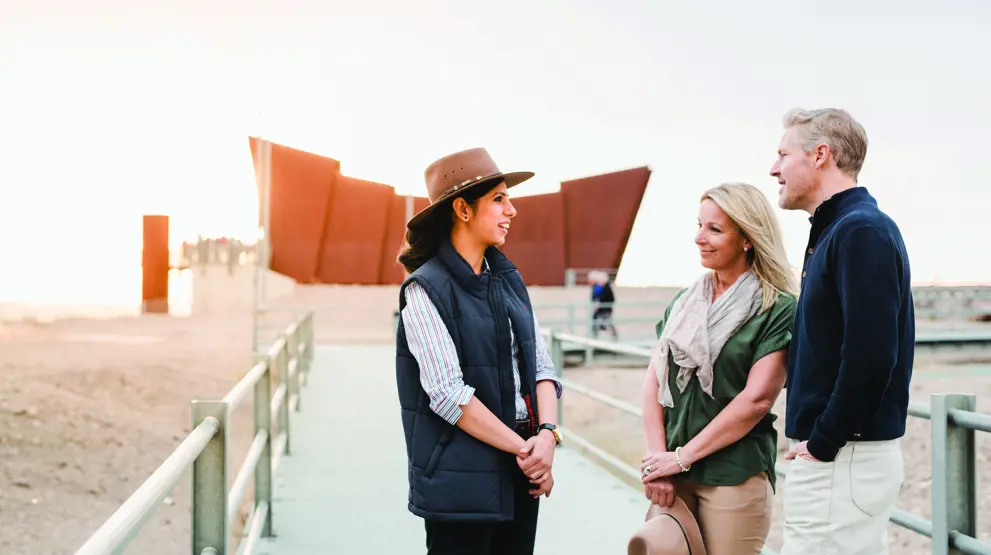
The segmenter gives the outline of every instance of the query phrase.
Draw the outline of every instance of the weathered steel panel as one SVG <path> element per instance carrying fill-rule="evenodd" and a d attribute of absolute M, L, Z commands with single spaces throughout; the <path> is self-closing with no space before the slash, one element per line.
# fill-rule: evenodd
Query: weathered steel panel
<path fill-rule="evenodd" d="M 570 268 L 590 269 L 597 268 L 618 268 L 624 252 L 651 173 L 650 168 L 643 167 L 563 182 L 562 186 L 563 202 L 566 214 L 566 266 Z"/>
<path fill-rule="evenodd" d="M 379 272 L 379 284 L 400 284 L 405 278 L 405 269 L 396 261 L 406 230 L 406 196 L 393 195 L 390 204 L 382 245 Z M 430 205 L 427 197 L 413 197 L 413 215 Z"/>
<path fill-rule="evenodd" d="M 513 202 L 518 214 L 512 220 L 509 234 L 502 250 L 517 267 L 528 285 L 559 285 L 564 282 L 565 264 L 565 216 L 562 194 L 553 193 L 514 198 Z"/>
<path fill-rule="evenodd" d="M 391 186 L 340 176 L 340 161 L 273 143 L 271 162 L 270 234 L 272 247 L 272 269 L 302 282 L 373 284 L 400 284 L 406 274 L 396 260 L 407 222 L 407 197 L 395 195 Z M 618 268 L 651 173 L 645 167 L 564 182 L 560 193 L 515 198 L 519 212 L 512 225 L 510 236 L 503 248 L 520 269 L 529 285 L 563 285 L 565 268 Z M 413 214 L 428 206 L 427 198 L 414 197 Z M 255 139 L 249 139 L 254 157 Z"/>
<path fill-rule="evenodd" d="M 330 200 L 329 213 L 326 224 L 317 274 L 318 281 L 325 283 L 360 284 L 377 284 L 379 280 L 379 270 L 388 216 L 395 193 L 391 186 L 339 175 Z"/>
<path fill-rule="evenodd" d="M 142 311 L 153 313 L 168 313 L 168 286 L 170 266 L 169 245 L 169 217 L 164 215 L 144 215 L 143 220 L 142 281 Z"/>
<path fill-rule="evenodd" d="M 316 275 L 331 194 L 340 169 L 340 161 L 273 143 L 271 149 L 270 219 L 271 269 L 303 283 L 316 282 Z M 253 158 L 257 155 L 253 136 L 249 140 Z"/>

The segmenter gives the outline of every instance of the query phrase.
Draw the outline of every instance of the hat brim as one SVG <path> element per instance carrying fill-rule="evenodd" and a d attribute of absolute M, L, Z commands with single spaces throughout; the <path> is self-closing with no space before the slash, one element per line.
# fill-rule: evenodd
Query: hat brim
<path fill-rule="evenodd" d="M 662 553 L 683 555 L 706 555 L 706 550 L 697 521 L 682 499 L 676 496 L 672 507 L 663 507 L 653 504 L 649 507 L 644 524 L 631 537 L 628 544 L 628 555 L 647 555 L 655 553 Z"/>
<path fill-rule="evenodd" d="M 528 171 L 501 173 L 486 177 L 477 181 L 468 183 L 461 186 L 456 190 L 440 198 L 412 217 L 407 224 L 407 228 L 411 229 L 420 226 L 426 221 L 435 213 L 437 208 L 446 204 L 446 203 L 465 191 L 478 186 L 496 181 L 500 181 L 506 184 L 507 188 L 511 188 L 532 178 L 536 174 Z"/>

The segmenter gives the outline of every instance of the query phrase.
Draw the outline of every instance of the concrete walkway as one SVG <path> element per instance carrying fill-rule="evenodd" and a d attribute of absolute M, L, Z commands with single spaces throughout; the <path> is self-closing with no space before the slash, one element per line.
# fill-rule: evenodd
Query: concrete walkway
<path fill-rule="evenodd" d="M 377 554 L 412 555 L 425 553 L 423 521 L 407 511 L 407 466 L 394 377 L 394 349 L 389 347 L 317 347 L 308 385 L 301 393 L 301 412 L 293 413 L 291 453 L 283 458 L 277 470 L 273 522 L 276 537 L 261 541 L 259 552 L 271 555 Z M 555 489 L 550 498 L 541 498 L 536 553 L 540 555 L 625 553 L 628 536 L 641 524 L 648 504 L 643 495 L 572 450 L 560 448 L 555 456 Z"/>

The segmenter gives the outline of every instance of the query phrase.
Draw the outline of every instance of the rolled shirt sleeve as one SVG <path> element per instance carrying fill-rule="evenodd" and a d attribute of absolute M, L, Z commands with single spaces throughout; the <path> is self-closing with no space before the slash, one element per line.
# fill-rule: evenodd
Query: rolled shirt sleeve
<path fill-rule="evenodd" d="M 438 311 L 422 287 L 414 281 L 409 284 L 405 291 L 406 305 L 401 312 L 408 346 L 419 366 L 421 386 L 428 396 L 430 409 L 452 425 L 456 424 L 462 415 L 462 407 L 469 402 L 474 393 L 474 388 L 464 383 L 455 344 Z"/>
<path fill-rule="evenodd" d="M 544 341 L 536 315 L 534 313 L 534 328 L 536 336 L 536 382 L 550 380 L 554 382 L 556 391 L 557 398 L 561 398 L 563 390 L 562 384 L 558 380 L 554 366 L 553 360 Z"/>

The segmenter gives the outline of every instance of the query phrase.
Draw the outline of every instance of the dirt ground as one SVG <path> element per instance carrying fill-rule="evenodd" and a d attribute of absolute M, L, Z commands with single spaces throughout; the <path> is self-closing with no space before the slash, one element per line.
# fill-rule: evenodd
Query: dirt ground
<path fill-rule="evenodd" d="M 251 366 L 252 315 L 247 308 L 218 314 L 187 317 L 152 316 L 63 320 L 50 323 L 0 323 L 0 555 L 73 553 L 170 454 L 190 430 L 190 400 L 221 398 Z M 393 287 L 303 286 L 285 304 L 314 310 L 318 343 L 390 343 L 395 339 L 391 324 L 399 290 Z M 639 420 L 571 394 L 565 401 L 565 423 L 632 463 L 638 461 L 642 450 Z M 163 555 L 188 551 L 190 484 L 185 476 L 126 551 L 146 555 Z M 902 497 L 904 508 L 928 517 L 928 423 L 913 421 L 907 443 L 909 476 Z M 567 368 L 567 376 L 636 403 L 641 369 L 599 367 L 582 369 Z M 975 391 L 984 399 L 991 398 L 991 374 L 958 373 L 945 378 L 935 366 L 925 372 L 933 379 L 917 379 L 914 386 L 917 399 L 933 391 Z M 673 290 L 618 290 L 618 297 L 643 301 L 636 315 L 645 315 L 644 323 L 621 327 L 621 337 L 650 337 L 652 315 L 660 311 Z M 531 293 L 539 316 L 555 328 L 562 328 L 568 311 L 538 307 L 587 297 L 586 291 L 535 287 Z M 240 466 L 251 440 L 251 399 L 246 400 L 231 417 L 230 471 Z M 926 544 L 904 533 L 895 532 L 896 553 L 921 553 Z M 292 310 L 266 320 L 269 337 L 292 320 Z M 982 537 L 991 536 L 991 498 L 983 495 Z M 980 443 L 980 463 L 986 470 L 991 453 L 991 439 Z M 240 533 L 241 520 L 233 524 L 232 535 Z M 989 476 L 983 476 L 983 491 L 987 491 Z"/>
<path fill-rule="evenodd" d="M 69 319 L 46 323 L 0 323 L 0 555 L 73 553 L 162 464 L 190 430 L 190 401 L 220 399 L 251 367 L 252 324 L 250 310 L 235 310 L 221 314 L 180 318 L 158 315 L 96 319 Z M 355 296 L 349 288 L 300 288 L 295 298 L 284 304 L 314 308 L 317 340 L 356 343 L 390 341 L 391 313 L 385 307 L 394 304 L 395 288 L 372 289 Z M 188 551 L 190 483 L 186 475 L 126 550 L 147 555 L 163 555 Z M 233 473 L 241 465 L 253 435 L 251 396 L 230 417 L 229 469 Z M 269 319 L 270 334 L 292 321 L 292 311 Z M 239 521 L 232 524 L 232 535 L 238 535 L 248 511 L 242 510 Z M 379 310 L 361 310 L 362 305 L 378 305 Z"/>

